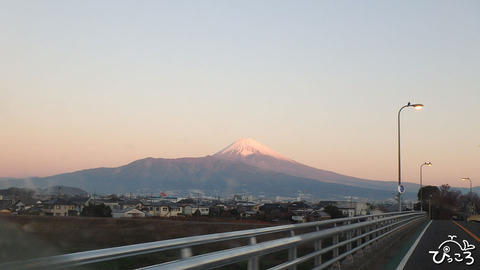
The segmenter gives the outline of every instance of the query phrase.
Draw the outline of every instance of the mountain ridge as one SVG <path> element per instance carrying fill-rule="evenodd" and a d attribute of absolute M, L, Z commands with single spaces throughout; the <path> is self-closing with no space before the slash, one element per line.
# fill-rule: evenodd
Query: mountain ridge
<path fill-rule="evenodd" d="M 99 168 L 89 169 L 47 177 L 29 179 L 23 184 L 44 187 L 55 185 L 72 186 L 92 192 L 121 193 L 129 192 L 140 193 L 157 193 L 167 190 L 177 194 L 190 195 L 186 193 L 200 191 L 214 195 L 246 194 L 268 196 L 290 196 L 294 197 L 300 194 L 309 194 L 309 196 L 333 199 L 347 197 L 354 197 L 392 199 L 396 194 L 396 182 L 385 182 L 362 179 L 346 176 L 332 172 L 314 168 L 294 161 L 276 152 L 252 139 L 241 139 L 214 154 L 203 157 L 191 157 L 171 159 L 150 157 L 137 160 L 122 166 L 110 168 Z M 0 181 L 0 186 L 11 185 L 13 181 Z M 418 184 L 415 189 L 406 188 L 413 191 L 418 189 Z M 412 192 L 409 196 L 417 195 Z"/>

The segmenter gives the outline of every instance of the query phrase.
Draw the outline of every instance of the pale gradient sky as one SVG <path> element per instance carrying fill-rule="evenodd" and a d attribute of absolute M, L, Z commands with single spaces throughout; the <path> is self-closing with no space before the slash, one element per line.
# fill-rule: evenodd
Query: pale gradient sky
<path fill-rule="evenodd" d="M 213 154 L 242 137 L 252 138 L 294 160 L 318 168 L 362 178 L 397 181 L 397 112 L 408 101 L 422 103 L 426 106 L 420 112 L 410 108 L 402 110 L 402 181 L 419 183 L 419 166 L 429 160 L 435 165 L 423 169 L 424 184 L 468 187 L 460 178 L 469 176 L 475 186 L 480 184 L 480 107 L 480 1 L 20 1 L 0 1 L 0 127 L 0 177 L 46 176 L 90 168 L 120 166 L 145 157 L 171 158 L 204 156 Z"/>

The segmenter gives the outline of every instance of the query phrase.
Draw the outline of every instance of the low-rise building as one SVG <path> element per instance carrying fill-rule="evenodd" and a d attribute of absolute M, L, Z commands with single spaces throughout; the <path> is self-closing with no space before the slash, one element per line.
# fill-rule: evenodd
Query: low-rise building
<path fill-rule="evenodd" d="M 209 207 L 205 205 L 185 205 L 183 208 L 183 214 L 186 215 L 194 215 L 198 210 L 200 214 L 201 215 L 209 215 Z"/>
<path fill-rule="evenodd" d="M 359 202 L 343 201 L 339 201 L 341 202 L 337 202 L 337 207 L 341 210 L 344 215 L 350 217 L 354 216 L 367 215 L 368 213 L 368 206 L 366 202 Z"/>
<path fill-rule="evenodd" d="M 115 218 L 132 218 L 145 217 L 145 213 L 137 209 L 133 208 L 127 208 L 123 209 L 118 209 L 112 210 L 112 217 Z"/>
<path fill-rule="evenodd" d="M 365 202 L 342 201 L 341 201 L 322 201 L 316 206 L 320 209 L 322 209 L 327 206 L 330 205 L 336 206 L 341 211 L 344 216 L 349 217 L 364 215 L 367 215 L 369 212 L 369 207 L 367 203 Z"/>
<path fill-rule="evenodd" d="M 234 195 L 234 201 L 237 202 L 246 202 L 253 201 L 253 196 L 249 195 Z"/>
<path fill-rule="evenodd" d="M 143 208 L 146 213 L 151 216 L 166 217 L 175 217 L 181 215 L 183 207 L 182 206 L 178 204 L 165 201 L 159 201 L 161 202 L 152 203 L 144 202 L 143 204 Z"/>
<path fill-rule="evenodd" d="M 257 203 L 251 202 L 240 202 L 236 203 L 236 208 L 241 211 L 249 211 L 258 212 L 260 209 L 261 205 Z"/>
<path fill-rule="evenodd" d="M 35 206 L 37 202 L 33 199 L 31 199 L 25 198 L 27 199 L 22 199 L 15 201 L 12 207 L 13 207 L 13 211 L 22 211 L 27 210 Z"/>
<path fill-rule="evenodd" d="M 244 211 L 240 213 L 240 218 L 243 219 L 249 218 L 251 217 L 255 217 L 258 212 L 254 211 Z"/>
<path fill-rule="evenodd" d="M 12 211 L 13 209 L 13 204 L 16 202 L 13 200 L 3 199 L 1 200 L 0 201 L 0 210 L 3 209 L 8 209 L 6 210 Z"/>
<path fill-rule="evenodd" d="M 121 202 L 121 207 L 122 209 L 129 208 L 134 208 L 139 210 L 143 208 L 143 204 L 140 200 L 134 199 L 124 199 L 122 203 Z"/>
<path fill-rule="evenodd" d="M 147 200 L 154 203 L 164 201 L 168 201 L 173 203 L 177 203 L 178 201 L 178 197 L 170 196 L 166 196 L 161 195 L 163 196 L 150 196 Z"/>
<path fill-rule="evenodd" d="M 113 210 L 118 210 L 122 209 L 122 206 L 123 200 L 115 197 L 111 197 L 109 198 L 90 198 L 87 204 L 90 205 L 99 205 L 103 204 L 109 207 Z"/>
<path fill-rule="evenodd" d="M 331 219 L 331 216 L 327 213 L 323 211 L 317 210 L 313 210 L 313 211 L 309 213 L 307 217 L 309 222 L 325 220 Z"/>
<path fill-rule="evenodd" d="M 79 210 L 78 205 L 73 202 L 60 198 L 57 198 L 46 201 L 40 203 L 39 206 L 43 211 L 43 214 L 49 216 L 76 216 L 79 214 Z"/>
<path fill-rule="evenodd" d="M 297 209 L 299 210 L 294 210 L 290 211 L 291 215 L 292 215 L 291 218 L 294 222 L 299 223 L 310 222 L 331 219 L 331 216 L 327 213 L 323 211 L 318 210 L 308 209 L 302 210 L 304 209 Z"/>

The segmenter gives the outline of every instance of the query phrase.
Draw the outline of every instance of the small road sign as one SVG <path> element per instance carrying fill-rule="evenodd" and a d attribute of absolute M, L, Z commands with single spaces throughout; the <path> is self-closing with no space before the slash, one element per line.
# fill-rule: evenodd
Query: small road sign
<path fill-rule="evenodd" d="M 400 193 L 404 193 L 405 189 L 406 188 L 402 185 L 398 185 L 398 192 Z"/>

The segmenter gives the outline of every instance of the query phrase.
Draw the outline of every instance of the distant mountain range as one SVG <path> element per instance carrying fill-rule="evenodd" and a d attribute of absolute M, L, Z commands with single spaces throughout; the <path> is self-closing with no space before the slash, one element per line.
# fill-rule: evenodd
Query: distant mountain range
<path fill-rule="evenodd" d="M 0 188 L 17 187 L 45 188 L 55 186 L 70 186 L 93 192 L 108 194 L 114 193 L 159 194 L 163 192 L 174 195 L 182 196 L 195 195 L 199 193 L 212 196 L 230 196 L 234 194 L 246 194 L 258 196 L 273 197 L 279 196 L 290 197 L 307 197 L 324 200 L 333 199 L 359 198 L 364 199 L 392 199 L 396 196 L 397 183 L 393 181 L 374 181 L 347 176 L 311 167 L 292 160 L 272 150 L 252 139 L 241 139 L 211 156 L 195 158 L 179 158 L 175 159 L 149 158 L 138 160 L 126 165 L 114 168 L 97 168 L 62 174 L 49 177 L 22 179 L 6 179 L 0 180 Z M 403 197 L 407 199 L 415 199 L 418 188 L 418 184 L 404 183 L 407 191 Z"/>

